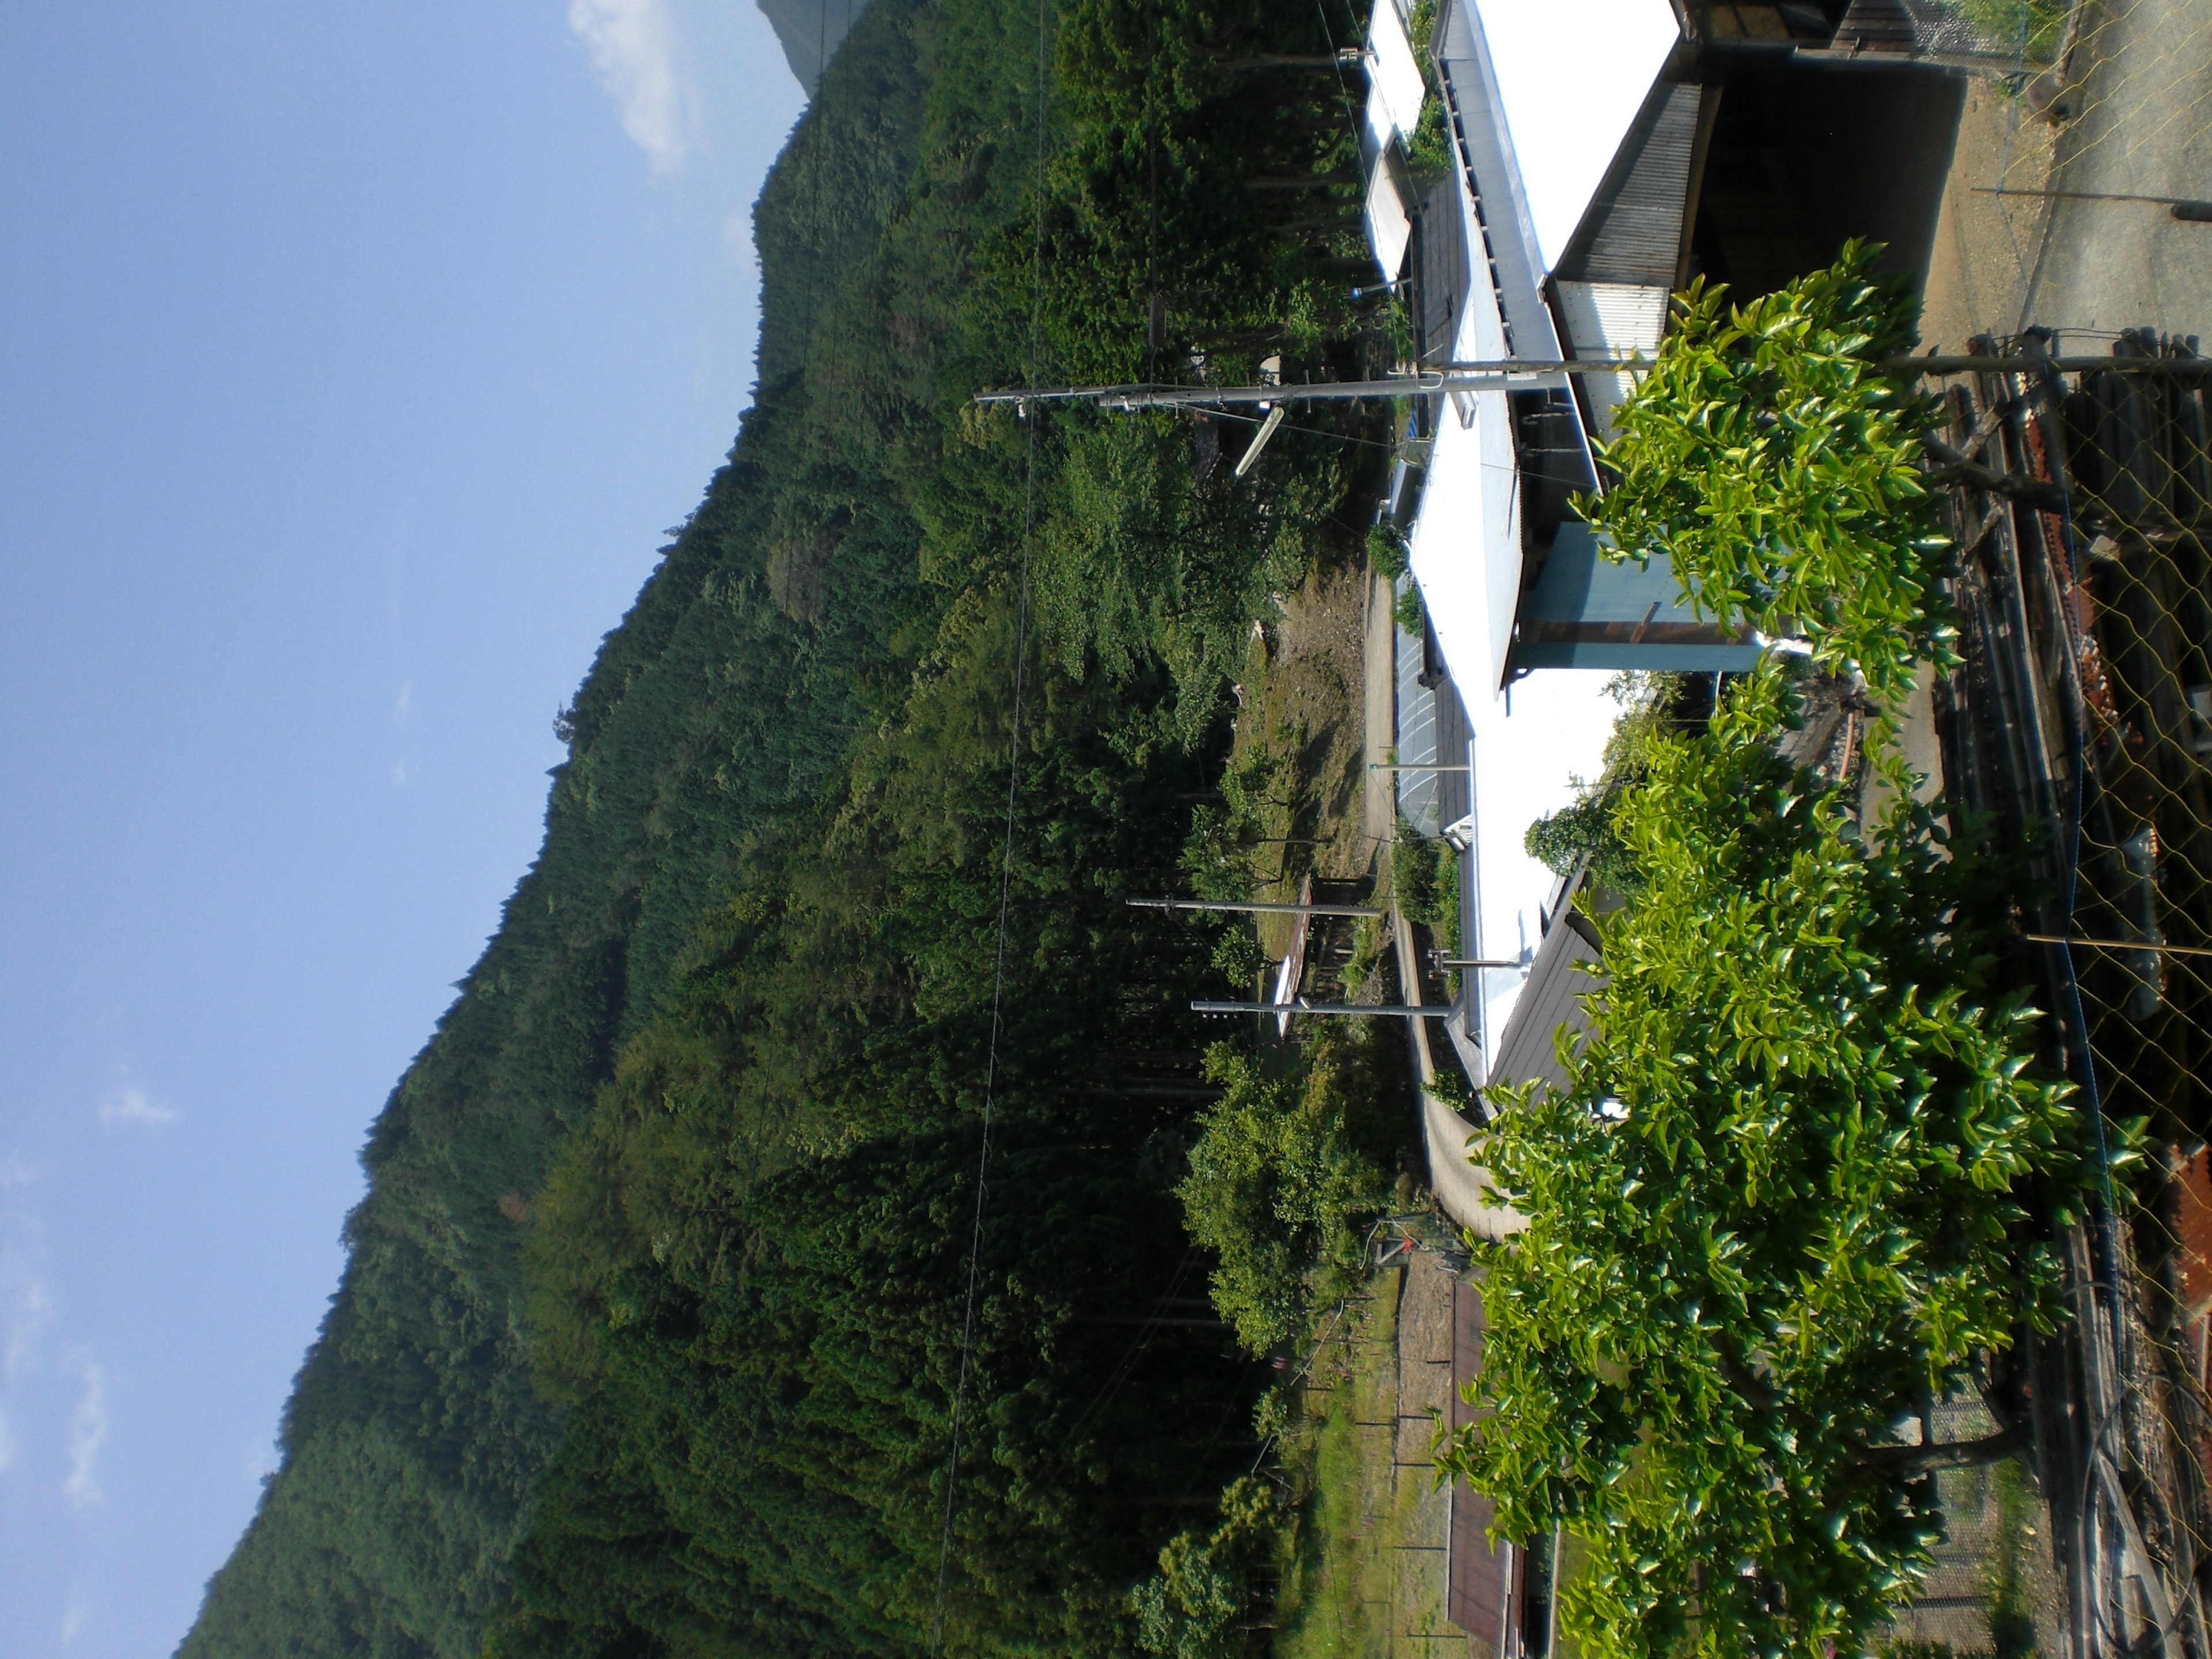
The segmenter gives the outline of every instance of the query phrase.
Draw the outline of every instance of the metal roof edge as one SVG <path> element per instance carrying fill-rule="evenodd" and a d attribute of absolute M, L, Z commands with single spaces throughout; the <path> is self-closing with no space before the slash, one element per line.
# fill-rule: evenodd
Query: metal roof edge
<path fill-rule="evenodd" d="M 1532 215 L 1476 0 L 1443 0 L 1431 38 L 1438 71 L 1446 86 L 1449 114 L 1458 133 L 1462 168 L 1486 249 L 1492 281 L 1516 352 L 1557 351 L 1557 340 L 1540 291 L 1544 269 Z"/>
<path fill-rule="evenodd" d="M 1678 41 L 1656 76 L 1549 275 L 1553 281 L 1587 281 L 1591 247 L 1613 211 L 1678 87 L 1698 80 L 1697 70 L 1702 53 L 1696 45 L 1686 38 Z"/>

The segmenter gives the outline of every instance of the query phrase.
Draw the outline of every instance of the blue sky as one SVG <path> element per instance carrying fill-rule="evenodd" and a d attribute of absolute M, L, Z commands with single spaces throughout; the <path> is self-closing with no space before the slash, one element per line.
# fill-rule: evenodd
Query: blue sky
<path fill-rule="evenodd" d="M 243 0 L 121 4 L 14 8 L 0 82 L 0 1656 L 167 1654 L 252 1506 L 285 1391 L 335 1285 L 363 1131 L 475 957 L 539 838 L 553 718 L 727 447 L 750 392 L 757 295 L 748 209 L 802 101 L 763 19 L 740 0 L 520 1 L 343 7 Z"/>
<path fill-rule="evenodd" d="M 771 33 L 746 0 L 497 0 L 342 8 L 247 0 L 16 7 L 0 70 L 0 1659 L 167 1655 L 252 1510 L 286 1390 L 339 1274 L 338 1224 L 359 1194 L 362 1133 L 473 959 L 539 840 L 553 718 L 726 448 L 750 393 L 757 292 L 748 209 L 801 103 Z M 1486 7 L 1543 240 L 1559 246 L 1672 33 L 1662 0 L 1492 0 Z M 1543 67 L 1571 45 L 1578 78 L 1571 100 L 1544 94 Z"/>

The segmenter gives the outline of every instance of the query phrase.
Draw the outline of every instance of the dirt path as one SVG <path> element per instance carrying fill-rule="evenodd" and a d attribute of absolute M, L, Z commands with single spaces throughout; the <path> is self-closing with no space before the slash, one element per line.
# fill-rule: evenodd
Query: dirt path
<path fill-rule="evenodd" d="M 2197 0 L 2107 0 L 2076 53 L 2077 82 L 2045 117 L 1990 82 L 1971 88 L 1942 209 L 1927 287 L 1922 344 L 1956 351 L 1979 331 L 2010 334 L 2034 324 L 2074 333 L 2073 346 L 2094 350 L 2096 339 L 2139 325 L 2212 338 L 2212 225 L 2179 221 L 2159 204 L 1996 195 L 1995 190 L 2212 198 L 2212 12 Z"/>

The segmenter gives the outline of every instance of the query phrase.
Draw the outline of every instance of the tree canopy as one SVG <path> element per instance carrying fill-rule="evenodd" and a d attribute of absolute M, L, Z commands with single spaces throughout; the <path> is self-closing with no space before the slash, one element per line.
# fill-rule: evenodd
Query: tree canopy
<path fill-rule="evenodd" d="M 1906 283 L 1875 275 L 1878 246 L 1851 242 L 1835 264 L 1738 307 L 1701 279 L 1675 300 L 1674 323 L 1651 370 L 1614 414 L 1615 434 L 1601 453 L 1613 482 L 1601 495 L 1577 498 L 1577 511 L 1608 536 L 1619 556 L 1641 560 L 1664 552 L 1696 607 L 1730 627 L 1808 638 L 1815 660 L 1841 676 L 1858 672 L 1878 700 L 1891 701 L 1910 688 L 1920 661 L 1952 662 L 1953 625 L 1941 583 L 1949 558 L 1935 497 L 1922 475 L 1923 440 L 1934 426 L 1936 404 L 1883 372 L 1881 362 L 1911 346 L 1917 311 Z"/>
<path fill-rule="evenodd" d="M 1929 808 L 1904 792 L 1863 835 L 1844 790 L 1777 757 L 1772 739 L 1790 713 L 1786 680 L 1772 665 L 1734 690 L 1707 732 L 1649 740 L 1643 774 L 1610 807 L 1637 890 L 1599 922 L 1607 979 L 1587 1040 L 1565 1051 L 1565 1085 L 1506 1103 L 1476 1152 L 1528 1227 L 1507 1246 L 1481 1246 L 1487 1334 L 1479 1421 L 1452 1440 L 1443 1462 L 1496 1499 L 1501 1533 L 1526 1538 L 1561 1522 L 1589 1547 L 1590 1568 L 1562 1593 L 1562 1623 L 1593 1656 L 1856 1653 L 1919 1581 L 1942 1528 L 1927 1471 L 1945 1455 L 1899 1431 L 1931 1397 L 1972 1385 L 2028 1326 L 2047 1329 L 2061 1315 L 2046 1228 L 2068 1219 L 2087 1176 L 2069 1091 L 2033 1064 L 2034 1010 L 1995 988 L 1988 868 L 1949 842 Z"/>
<path fill-rule="evenodd" d="M 1206 1328 L 1141 1328 L 1148 1308 L 1203 1277 L 1173 1194 L 1203 1091 L 1188 997 L 1217 984 L 1209 935 L 1120 902 L 1178 880 L 1192 810 L 1226 750 L 1230 679 L 1267 597 L 1361 542 L 1346 511 L 1357 411 L 1319 416 L 1234 481 L 1183 420 L 1068 413 L 1033 427 L 969 402 L 980 386 L 1132 377 L 1148 361 L 1243 378 L 1275 353 L 1293 374 L 1357 371 L 1372 329 L 1340 280 L 1358 248 L 1356 198 L 1328 181 L 1351 145 L 1333 76 L 1255 74 L 1252 60 L 1325 54 L 1352 14 L 1157 0 L 1069 0 L 1039 15 L 1029 0 L 875 0 L 857 20 L 755 209 L 763 283 L 760 385 L 733 450 L 567 710 L 544 848 L 458 1000 L 372 1129 L 346 1276 L 287 1413 L 282 1465 L 184 1654 L 465 1659 L 491 1638 L 501 1655 L 919 1650 L 932 1630 L 1003 884 L 1012 895 L 989 1193 L 944 1624 L 946 1651 L 1103 1650 L 1133 1629 L 1126 1593 L 1231 1470 L 1209 1436 L 1255 1387 L 1249 1364 Z M 1017 676 L 1024 684 L 1013 860 L 1003 854 Z M 1314 178 L 1310 191 L 1248 191 L 1252 176 Z"/>

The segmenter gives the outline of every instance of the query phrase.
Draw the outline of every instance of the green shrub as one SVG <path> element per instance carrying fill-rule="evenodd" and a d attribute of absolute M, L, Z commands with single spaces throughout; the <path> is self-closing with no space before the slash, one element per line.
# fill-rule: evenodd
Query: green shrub
<path fill-rule="evenodd" d="M 1393 607 L 1393 616 L 1395 625 L 1401 632 L 1418 638 L 1423 635 L 1425 627 L 1425 612 L 1418 587 L 1410 582 L 1395 599 Z"/>
<path fill-rule="evenodd" d="M 1206 1075 L 1225 1091 L 1200 1118 L 1200 1136 L 1189 1154 L 1190 1172 L 1177 1189 L 1192 1237 L 1218 1258 L 1212 1281 L 1213 1303 L 1248 1351 L 1261 1354 L 1291 1339 L 1305 1324 L 1313 1275 L 1325 1279 L 1356 1269 L 1362 1255 L 1360 1224 L 1387 1204 L 1391 1185 L 1386 1166 L 1395 1131 L 1390 1069 L 1382 1055 L 1388 1036 L 1331 1021 L 1308 1039 L 1292 1070 L 1274 1077 L 1225 1043 L 1208 1053 Z"/>
<path fill-rule="evenodd" d="M 1674 708 L 1686 688 L 1686 677 L 1677 672 L 1628 672 L 1614 676 L 1604 690 L 1624 708 L 1605 744 L 1603 777 L 1594 786 L 1577 779 L 1578 798 L 1569 805 L 1535 821 L 1523 836 L 1528 853 L 1560 877 L 1571 877 L 1586 859 L 1592 878 L 1619 894 L 1632 890 L 1635 872 L 1611 820 L 1613 793 L 1643 776 L 1652 744 L 1676 731 Z"/>
<path fill-rule="evenodd" d="M 1344 984 L 1347 998 L 1357 1000 L 1365 988 L 1382 958 L 1383 929 L 1373 918 L 1362 918 L 1355 924 L 1351 953 L 1344 970 Z"/>
<path fill-rule="evenodd" d="M 1147 1651 L 1172 1659 L 1230 1659 L 1243 1651 L 1243 1618 L 1248 1603 L 1252 1571 L 1271 1554 L 1284 1529 L 1275 1490 L 1265 1480 L 1247 1476 L 1227 1487 L 1221 1498 L 1222 1524 L 1207 1536 L 1188 1531 L 1173 1539 L 1159 1553 L 1160 1574 L 1138 1588 L 1130 1601 L 1138 1622 L 1139 1644 Z"/>
<path fill-rule="evenodd" d="M 1612 820 L 1637 876 L 1632 902 L 1600 922 L 1609 981 L 1562 1089 L 1509 1103 L 1474 1154 L 1529 1225 L 1509 1247 L 1480 1245 L 1489 1332 L 1480 1397 L 1489 1420 L 1449 1439 L 1441 1463 L 1495 1498 L 1502 1535 L 1527 1537 L 1562 1523 L 1587 1545 L 1590 1569 L 1561 1591 L 1561 1622 L 1589 1658 L 1858 1653 L 1924 1573 L 1941 1524 L 1920 1448 L 1884 1443 L 1928 1394 L 1969 1385 L 1972 1357 L 2008 1347 L 2023 1322 L 2047 1329 L 2061 1315 L 2046 1224 L 2068 1221 L 2086 1176 L 2066 1087 L 2033 1069 L 2035 1016 L 2018 994 L 1996 994 L 1981 927 L 1990 873 L 1944 842 L 1929 809 L 1905 796 L 1893 802 L 1877 835 L 1862 837 L 1838 790 L 1777 758 L 1770 739 L 1790 710 L 1783 676 L 1769 668 L 1734 691 L 1707 734 L 1655 739 L 1643 779 L 1620 793 Z"/>
<path fill-rule="evenodd" d="M 1224 929 L 1214 946 L 1211 959 L 1214 968 L 1239 987 L 1249 988 L 1269 963 L 1252 929 L 1249 925 L 1233 924 Z"/>
<path fill-rule="evenodd" d="M 1457 915 L 1457 854 L 1447 842 L 1423 837 L 1401 818 L 1391 849 L 1393 892 L 1399 911 L 1409 920 L 1428 926 L 1448 943 L 1455 939 Z"/>
<path fill-rule="evenodd" d="M 1878 247 L 1852 241 L 1837 263 L 1740 307 L 1725 307 L 1723 289 L 1695 284 L 1676 300 L 1676 325 L 1637 392 L 1619 410 L 1604 459 L 1614 479 L 1601 497 L 1577 497 L 1577 508 L 1628 559 L 1666 554 L 1694 607 L 1733 629 L 1808 635 L 1814 661 L 1841 675 L 1856 669 L 1875 696 L 1893 702 L 1910 690 L 1920 659 L 1954 663 L 1953 618 L 1940 588 L 1949 546 L 1918 465 L 1937 406 L 1880 373 L 1879 362 L 1909 347 L 1916 320 L 1909 284 L 1875 274 Z"/>
<path fill-rule="evenodd" d="M 1618 892 L 1628 891 L 1634 879 L 1633 868 L 1612 822 L 1612 802 L 1607 794 L 1594 792 L 1531 824 L 1523 839 L 1527 852 L 1561 878 L 1572 875 L 1587 858 L 1590 872 L 1601 883 Z"/>
<path fill-rule="evenodd" d="M 1409 568 L 1408 554 L 1404 540 L 1395 529 L 1386 523 L 1378 522 L 1369 530 L 1365 544 L 1368 557 L 1374 569 L 1387 580 L 1394 583 L 1406 575 Z"/>

